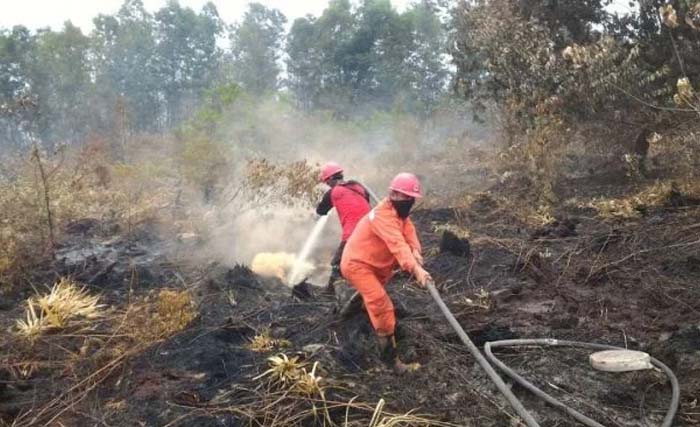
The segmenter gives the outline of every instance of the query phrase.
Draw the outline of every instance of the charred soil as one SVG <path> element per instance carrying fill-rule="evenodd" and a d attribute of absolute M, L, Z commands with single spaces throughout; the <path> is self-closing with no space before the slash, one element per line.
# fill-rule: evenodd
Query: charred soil
<path fill-rule="evenodd" d="M 387 286 L 397 308 L 399 353 L 404 360 L 422 364 L 418 371 L 398 377 L 380 364 L 367 316 L 362 311 L 345 320 L 337 317 L 335 300 L 311 285 L 296 293 L 277 280 L 258 277 L 245 266 L 199 265 L 188 260 L 187 254 L 197 250 L 196 243 L 176 243 L 147 227 L 128 235 L 114 227 L 85 220 L 70 227 L 54 264 L 42 277 L 72 276 L 89 287 L 126 320 L 129 305 L 153 295 L 164 287 L 187 290 L 196 308 L 196 315 L 183 329 L 143 344 L 123 340 L 106 321 L 92 325 L 89 333 L 78 330 L 49 335 L 28 343 L 11 333 L 3 334 L 0 379 L 0 417 L 6 425 L 198 426 L 368 424 L 378 400 L 386 400 L 385 413 L 403 414 L 413 410 L 435 421 L 470 426 L 516 425 L 513 412 L 447 324 L 428 295 L 401 273 Z M 671 367 L 681 382 L 681 405 L 675 426 L 700 425 L 700 208 L 691 202 L 650 208 L 638 218 L 609 220 L 582 210 L 561 208 L 553 222 L 533 227 L 498 199 L 503 189 L 482 195 L 465 208 L 417 209 L 413 216 L 425 247 L 427 268 L 433 275 L 446 302 L 476 344 L 508 338 L 554 338 L 603 343 L 646 351 Z M 597 372 L 589 368 L 586 351 L 529 347 L 497 351 L 501 359 L 541 388 L 605 425 L 638 426 L 660 423 L 672 395 L 664 375 L 654 370 L 620 374 Z M 318 361 L 313 378 L 322 377 L 320 390 L 291 391 L 270 381 L 268 358 L 281 353 L 303 365 L 307 374 Z M 514 385 L 513 390 L 543 426 L 576 425 L 575 421 Z M 8 331 L 23 314 L 24 293 L 17 293 L 2 307 L 2 326 Z M 144 316 L 135 324 L 149 330 L 154 317 Z"/>

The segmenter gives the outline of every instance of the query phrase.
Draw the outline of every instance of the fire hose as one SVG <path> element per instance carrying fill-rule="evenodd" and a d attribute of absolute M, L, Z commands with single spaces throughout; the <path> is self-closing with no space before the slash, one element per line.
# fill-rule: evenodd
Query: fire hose
<path fill-rule="evenodd" d="M 551 339 L 516 339 L 491 342 L 487 342 L 484 349 L 486 356 L 500 369 L 519 384 L 546 402 L 564 411 L 583 424 L 593 427 L 604 427 L 603 425 L 573 409 L 539 389 L 519 375 L 492 354 L 491 348 L 512 346 L 533 345 L 578 347 L 599 350 L 624 350 L 623 348 L 602 344 L 589 343 Z M 663 363 L 652 357 L 650 360 L 651 364 L 663 371 L 669 379 L 672 387 L 672 397 L 670 405 L 661 425 L 663 427 L 670 427 L 677 411 L 680 398 L 680 390 L 678 380 L 672 371 Z"/>
<path fill-rule="evenodd" d="M 525 422 L 530 427 L 540 427 L 537 422 L 508 387 L 471 340 L 443 301 L 433 283 L 428 283 L 427 287 L 431 295 L 450 324 L 464 344 L 466 345 L 470 352 L 485 371 L 516 412 Z"/>
<path fill-rule="evenodd" d="M 530 345 L 569 346 L 602 350 L 618 350 L 622 348 L 607 345 L 550 339 L 517 339 L 491 342 L 486 342 L 484 350 L 486 355 L 498 368 L 515 381 L 541 399 L 562 410 L 580 422 L 591 427 L 604 427 L 603 425 L 573 409 L 539 389 L 516 373 L 493 355 L 491 348 L 511 346 Z M 432 282 L 427 285 L 429 292 L 443 314 L 459 337 L 515 411 L 525 422 L 529 427 L 540 426 L 537 422 L 508 387 L 468 336 L 444 302 Z M 671 382 L 672 390 L 671 403 L 662 423 L 661 427 L 670 427 L 677 411 L 680 398 L 680 390 L 678 381 L 675 375 L 666 365 L 652 357 L 650 362 L 665 373 Z"/>

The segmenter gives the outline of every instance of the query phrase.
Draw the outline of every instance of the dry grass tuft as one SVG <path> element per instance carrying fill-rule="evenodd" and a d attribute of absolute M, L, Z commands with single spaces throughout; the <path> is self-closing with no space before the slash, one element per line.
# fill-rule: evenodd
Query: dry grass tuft
<path fill-rule="evenodd" d="M 272 337 L 269 330 L 264 330 L 253 338 L 252 338 L 247 346 L 248 349 L 254 352 L 264 353 L 272 351 L 276 349 L 289 347 L 291 346 L 291 342 L 285 339 L 276 339 Z"/>
<path fill-rule="evenodd" d="M 284 388 L 290 385 L 294 385 L 302 375 L 302 368 L 306 366 L 306 363 L 300 361 L 298 356 L 290 358 L 285 354 L 281 353 L 267 359 L 271 367 L 266 371 L 254 378 L 256 380 L 264 378 L 268 378 L 270 384 Z"/>
<path fill-rule="evenodd" d="M 700 184 L 696 180 L 681 183 L 667 182 L 658 182 L 651 185 L 634 194 L 628 196 L 617 198 L 602 198 L 596 199 L 586 205 L 595 209 L 602 218 L 612 219 L 628 219 L 640 217 L 646 209 L 650 208 L 675 205 L 676 201 L 673 198 L 691 198 L 696 200 L 700 199 Z"/>
<path fill-rule="evenodd" d="M 491 294 L 487 291 L 482 288 L 474 294 L 474 298 L 464 297 L 463 301 L 466 306 L 481 309 L 487 311 L 491 308 L 493 303 Z"/>
<path fill-rule="evenodd" d="M 159 291 L 157 302 L 156 321 L 160 335 L 165 336 L 171 335 L 186 328 L 195 317 L 197 313 L 190 294 L 186 291 L 166 290 Z"/>
<path fill-rule="evenodd" d="M 27 306 L 25 314 L 25 319 L 16 321 L 17 331 L 20 336 L 30 339 L 34 339 L 46 331 L 53 329 L 62 329 L 68 326 L 70 322 L 79 319 L 95 319 L 103 316 L 103 306 L 98 304 L 100 297 L 91 295 L 85 290 L 69 279 L 63 278 L 55 284 L 48 294 L 32 297 L 27 300 Z"/>
<path fill-rule="evenodd" d="M 400 427 L 421 426 L 430 427 L 428 426 L 445 427 L 452 426 L 452 424 L 442 422 L 418 415 L 415 415 L 410 412 L 403 414 L 389 414 L 384 412 L 385 400 L 381 398 L 374 410 L 372 417 L 367 427 Z M 344 426 L 347 427 L 347 420 Z"/>
<path fill-rule="evenodd" d="M 323 382 L 323 377 L 317 374 L 319 367 L 319 362 L 315 362 L 309 372 L 306 369 L 307 364 L 300 361 L 298 357 L 289 358 L 286 354 L 282 353 L 267 359 L 271 368 L 254 378 L 256 381 L 267 377 L 270 385 L 279 389 L 292 391 L 308 398 L 320 397 L 324 401 L 325 397 Z"/>
<path fill-rule="evenodd" d="M 555 219 L 551 205 L 540 205 L 532 212 L 528 215 L 526 217 L 527 222 L 536 226 L 544 226 L 554 223 Z"/>
<path fill-rule="evenodd" d="M 147 346 L 173 335 L 183 330 L 196 318 L 198 311 L 189 292 L 185 290 L 164 289 L 155 294 L 133 300 L 124 316 L 124 329 L 128 335 L 142 345 Z"/>
<path fill-rule="evenodd" d="M 310 372 L 307 372 L 305 368 L 302 368 L 302 373 L 298 378 L 295 385 L 295 390 L 301 394 L 310 397 L 319 396 L 325 400 L 325 396 L 323 384 L 323 377 L 316 374 L 317 369 L 319 366 L 319 362 L 314 362 L 313 366 Z"/>
<path fill-rule="evenodd" d="M 328 403 L 326 399 L 324 380 L 317 372 L 319 368 L 319 362 L 314 363 L 310 372 L 306 370 L 307 364 L 300 361 L 298 357 L 289 358 L 286 354 L 280 353 L 279 355 L 267 358 L 271 368 L 254 378 L 256 381 L 267 377 L 270 390 L 287 393 L 309 402 L 311 407 L 311 413 L 314 419 L 318 418 L 321 411 L 324 420 L 332 423 L 328 409 Z M 319 400 L 322 407 L 320 411 L 317 406 Z"/>
<path fill-rule="evenodd" d="M 185 418 L 204 415 L 213 416 L 224 413 L 232 414 L 245 420 L 252 425 L 283 425 L 293 427 L 313 425 L 352 427 L 368 426 L 373 427 L 409 427 L 413 426 L 434 427 L 456 427 L 455 425 L 412 413 L 394 414 L 384 410 L 385 403 L 382 398 L 377 406 L 357 401 L 358 395 L 347 400 L 342 395 L 351 390 L 339 386 L 337 381 L 328 381 L 318 373 L 321 369 L 320 364 L 315 361 L 310 371 L 307 370 L 309 364 L 295 357 L 281 353 L 268 359 L 269 369 L 254 378 L 255 386 L 234 385 L 230 390 L 220 392 L 206 409 L 194 407 L 190 413 L 165 427 L 172 427 L 182 424 Z M 330 391 L 334 395 L 330 399 Z"/>
<path fill-rule="evenodd" d="M 25 338 L 32 340 L 39 336 L 46 328 L 46 323 L 42 315 L 37 315 L 32 299 L 31 298 L 27 300 L 27 308 L 25 314 L 25 320 L 17 319 L 16 324 L 17 330 L 19 335 Z"/>

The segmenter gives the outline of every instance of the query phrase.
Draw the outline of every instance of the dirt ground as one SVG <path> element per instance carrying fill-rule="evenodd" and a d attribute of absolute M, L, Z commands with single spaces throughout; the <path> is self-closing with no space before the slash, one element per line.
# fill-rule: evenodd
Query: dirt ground
<path fill-rule="evenodd" d="M 197 304 L 198 315 L 183 331 L 129 355 L 95 383 L 70 393 L 73 383 L 101 365 L 63 365 L 65 351 L 77 352 L 85 345 L 66 337 L 34 345 L 45 349 L 38 368 L 20 378 L 8 368 L 0 373 L 0 416 L 4 425 L 127 426 L 368 425 L 375 403 L 384 398 L 387 411 L 398 415 L 412 411 L 438 421 L 465 426 L 519 425 L 516 416 L 446 322 L 428 294 L 400 273 L 388 286 L 399 316 L 398 341 L 402 359 L 421 363 L 420 370 L 400 377 L 382 367 L 375 352 L 371 328 L 364 312 L 343 320 L 335 313 L 336 301 L 308 285 L 294 292 L 279 281 L 256 276 L 247 267 L 192 263 L 187 254 L 197 250 L 196 242 L 176 242 L 147 227 L 130 236 L 110 225 L 87 220 L 72 225 L 45 280 L 68 274 L 100 294 L 107 305 L 122 306 L 163 286 L 188 288 Z M 673 369 L 681 384 L 681 404 L 674 426 L 700 426 L 700 206 L 693 203 L 675 203 L 648 209 L 639 219 L 605 220 L 588 208 L 562 208 L 548 226 L 530 226 L 498 198 L 509 190 L 499 185 L 464 207 L 419 208 L 412 214 L 425 247 L 427 268 L 433 275 L 446 302 L 476 344 L 508 338 L 553 338 L 610 344 L 648 352 Z M 654 370 L 617 374 L 594 371 L 588 365 L 588 352 L 580 349 L 529 347 L 496 351 L 502 360 L 542 389 L 603 424 L 621 426 L 659 425 L 670 402 L 671 388 L 663 373 Z M 292 396 L 276 394 L 258 377 L 268 369 L 267 358 L 281 352 L 318 367 L 318 374 L 324 378 L 326 402 L 357 402 L 351 406 L 327 403 L 327 418 L 319 415 L 322 400 L 292 401 Z M 574 420 L 513 384 L 513 390 L 542 426 L 577 425 Z M 2 367 L 16 366 L 34 350 L 18 343 L 10 332 L 2 334 Z M 0 308 L 0 326 L 9 331 L 22 313 L 20 302 L 31 294 L 24 291 L 9 295 Z M 266 330 L 280 345 L 265 352 L 252 352 L 249 341 Z M 468 245 L 447 233 L 446 229 L 468 231 Z"/>

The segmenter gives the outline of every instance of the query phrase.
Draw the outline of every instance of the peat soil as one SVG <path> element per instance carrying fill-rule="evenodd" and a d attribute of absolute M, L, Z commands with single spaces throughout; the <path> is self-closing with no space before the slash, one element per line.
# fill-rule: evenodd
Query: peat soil
<path fill-rule="evenodd" d="M 236 410 L 236 404 L 250 398 L 234 390 L 262 390 L 258 376 L 269 368 L 267 358 L 281 352 L 318 366 L 327 386 L 327 400 L 376 403 L 382 398 L 393 413 L 416 411 L 441 421 L 467 426 L 519 425 L 517 417 L 441 315 L 427 292 L 421 289 L 406 274 L 397 274 L 387 287 L 397 309 L 399 352 L 403 360 L 422 364 L 419 370 L 399 377 L 380 364 L 371 328 L 364 311 L 342 320 L 337 313 L 337 298 L 324 295 L 317 286 L 304 282 L 293 289 L 274 279 L 258 277 L 245 266 L 194 263 L 187 255 L 197 251 L 197 242 L 179 242 L 148 226 L 128 235 L 117 227 L 88 219 L 72 224 L 45 281 L 68 274 L 102 296 L 103 303 L 116 306 L 165 286 L 188 289 L 197 303 L 198 315 L 184 330 L 125 360 L 121 368 L 90 391 L 91 397 L 75 403 L 64 402 L 65 411 L 51 422 L 75 426 L 233 426 L 254 424 L 321 425 L 323 419 L 287 423 Z M 496 193 L 483 193 L 466 208 L 422 208 L 412 213 L 425 249 L 426 263 L 446 302 L 478 347 L 489 341 L 514 338 L 553 338 L 609 344 L 647 352 L 668 365 L 676 373 L 681 385 L 681 404 L 674 426 L 694 426 L 700 423 L 700 205 L 675 203 L 647 209 L 638 219 L 606 220 L 590 210 L 569 208 L 556 213 L 556 220 L 544 226 L 527 225 L 512 209 L 500 203 Z M 671 399 L 671 388 L 663 373 L 653 370 L 623 373 L 598 372 L 589 368 L 587 351 L 566 348 L 518 347 L 496 352 L 503 361 L 545 391 L 605 425 L 630 426 L 659 425 Z M 0 417 L 8 425 L 32 425 L 30 417 L 74 382 L 76 373 L 48 366 L 20 379 L 6 371 L 0 373 Z M 513 390 L 542 426 L 577 425 L 573 419 L 513 384 Z M 8 332 L 22 313 L 21 302 L 29 293 L 18 293 L 1 306 L 0 324 Z M 265 333 L 285 344 L 264 353 L 251 350 L 251 339 Z M 18 357 L 11 332 L 3 336 L 3 362 Z M 330 412 L 333 422 L 343 426 L 345 413 Z M 226 410 L 206 410 L 222 400 L 226 396 Z M 468 239 L 446 230 L 468 230 Z M 337 284 L 345 298 L 349 289 L 344 282 Z M 45 425 L 46 419 L 38 417 L 34 425 Z"/>

